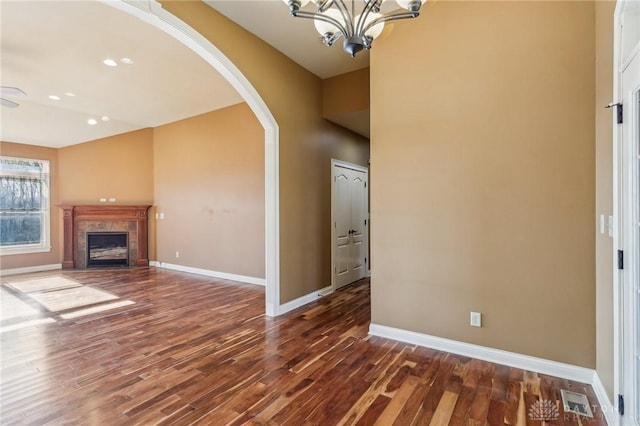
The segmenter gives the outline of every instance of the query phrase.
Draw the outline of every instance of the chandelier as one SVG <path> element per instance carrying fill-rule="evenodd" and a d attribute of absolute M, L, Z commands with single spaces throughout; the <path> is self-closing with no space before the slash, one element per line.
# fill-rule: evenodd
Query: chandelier
<path fill-rule="evenodd" d="M 399 6 L 404 10 L 400 12 L 384 14 L 379 11 L 384 0 L 363 0 L 359 1 L 351 0 L 349 5 L 349 0 L 282 0 L 288 5 L 292 16 L 314 20 L 316 29 L 322 37 L 322 42 L 328 46 L 332 46 L 339 38 L 344 37 L 343 50 L 353 57 L 360 51 L 371 48 L 372 41 L 381 34 L 385 22 L 403 19 L 415 18 L 419 15 L 421 6 L 427 0 L 396 0 Z M 310 1 L 317 5 L 317 12 L 302 10 Z M 355 8 L 357 2 L 359 7 Z"/>

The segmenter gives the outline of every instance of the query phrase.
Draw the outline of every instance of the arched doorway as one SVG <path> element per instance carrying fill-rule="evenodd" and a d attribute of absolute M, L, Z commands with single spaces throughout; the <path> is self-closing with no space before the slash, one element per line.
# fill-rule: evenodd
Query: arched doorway
<path fill-rule="evenodd" d="M 154 0 L 146 2 L 128 2 L 124 0 L 103 2 L 106 4 L 138 18 L 172 36 L 202 58 L 221 74 L 238 92 L 249 106 L 263 127 L 265 134 L 265 279 L 266 283 L 265 312 L 267 316 L 277 316 L 280 305 L 279 254 L 279 173 L 278 158 L 279 130 L 277 122 L 262 98 L 248 80 L 236 66 L 208 40 L 192 28 L 162 8 L 160 4 Z"/>

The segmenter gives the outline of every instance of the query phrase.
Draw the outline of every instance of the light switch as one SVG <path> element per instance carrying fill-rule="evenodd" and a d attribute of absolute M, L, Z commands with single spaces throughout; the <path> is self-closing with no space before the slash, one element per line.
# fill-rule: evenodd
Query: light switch
<path fill-rule="evenodd" d="M 477 312 L 471 312 L 470 315 L 470 325 L 476 327 L 481 327 L 482 325 L 482 317 L 481 313 Z"/>
<path fill-rule="evenodd" d="M 605 234 L 605 215 L 603 214 L 602 213 L 599 217 L 599 229 L 601 234 Z"/>

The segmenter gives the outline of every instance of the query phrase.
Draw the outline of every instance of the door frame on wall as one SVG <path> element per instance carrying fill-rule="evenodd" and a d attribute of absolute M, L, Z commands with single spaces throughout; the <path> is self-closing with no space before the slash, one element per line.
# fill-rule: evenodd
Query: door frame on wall
<path fill-rule="evenodd" d="M 258 92 L 235 64 L 230 60 L 206 38 L 173 14 L 163 9 L 161 4 L 154 0 L 139 1 L 125 0 L 98 0 L 103 4 L 116 8 L 145 22 L 163 31 L 173 37 L 206 61 L 227 80 L 249 106 L 263 127 L 265 136 L 265 279 L 266 286 L 265 297 L 265 312 L 267 316 L 276 316 L 281 313 L 280 288 L 279 193 L 279 127 L 272 113 Z"/>
<path fill-rule="evenodd" d="M 336 252 L 335 248 L 336 230 L 335 224 L 336 218 L 336 185 L 333 177 L 335 168 L 345 168 L 364 173 L 367 185 L 367 189 L 365 192 L 365 203 L 366 209 L 365 216 L 367 223 L 364 234 L 364 241 L 366 257 L 369 260 L 369 240 L 370 230 L 369 195 L 370 189 L 368 184 L 369 178 L 368 168 L 363 166 L 339 160 L 333 159 L 331 161 L 331 225 L 331 291 L 336 291 Z M 369 267 L 369 261 L 367 260 L 365 267 L 365 276 L 369 276 L 370 272 Z"/>
<path fill-rule="evenodd" d="M 640 307 L 638 303 L 640 284 L 639 258 L 640 232 L 637 221 L 640 202 L 640 171 L 638 165 L 638 143 L 640 107 L 637 91 L 640 87 L 626 87 L 625 74 L 632 65 L 637 67 L 640 60 L 640 40 L 626 57 L 622 57 L 625 40 L 625 33 L 622 26 L 627 0 L 618 0 L 614 16 L 614 103 L 622 105 L 623 111 L 622 115 L 623 123 L 619 125 L 614 111 L 613 160 L 613 168 L 614 262 L 613 282 L 614 286 L 614 405 L 618 414 L 624 406 L 624 425 L 638 424 L 640 417 L 639 390 L 640 382 L 636 356 L 640 341 L 640 326 L 637 322 L 640 318 Z"/>

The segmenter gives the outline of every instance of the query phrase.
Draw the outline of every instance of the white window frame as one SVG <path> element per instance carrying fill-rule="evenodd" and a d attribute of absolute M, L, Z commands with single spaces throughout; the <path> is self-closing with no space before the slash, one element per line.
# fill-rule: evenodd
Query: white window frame
<path fill-rule="evenodd" d="M 45 182 L 42 189 L 43 199 L 43 210 L 41 228 L 41 241 L 36 244 L 29 244 L 6 246 L 0 246 L 0 256 L 26 254 L 47 252 L 51 251 L 50 220 L 50 162 L 47 160 L 31 158 L 6 156 L 2 155 L 0 158 L 5 159 L 21 161 L 28 161 L 39 162 L 43 164 L 45 169 Z"/>

